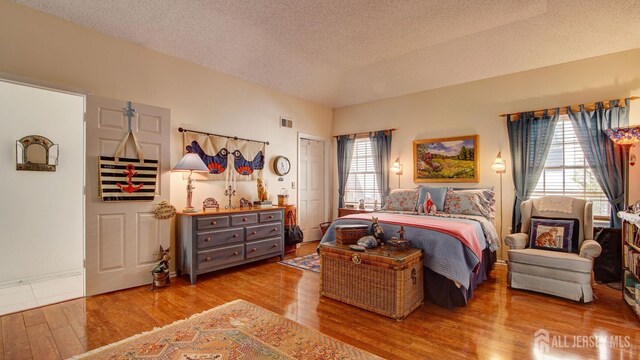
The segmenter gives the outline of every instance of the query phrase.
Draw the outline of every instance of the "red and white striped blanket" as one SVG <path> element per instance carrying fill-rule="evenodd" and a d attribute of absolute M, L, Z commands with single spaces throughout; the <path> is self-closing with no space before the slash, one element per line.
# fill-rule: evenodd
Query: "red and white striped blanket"
<path fill-rule="evenodd" d="M 378 222 L 383 223 L 397 225 L 401 225 L 431 230 L 447 234 L 459 240 L 462 244 L 473 252 L 479 260 L 482 259 L 482 249 L 474 226 L 468 223 L 447 221 L 431 216 L 421 216 L 385 213 L 375 213 L 374 216 L 378 217 Z M 350 219 L 367 220 L 371 221 L 372 214 L 352 214 L 340 218 L 343 219 Z"/>

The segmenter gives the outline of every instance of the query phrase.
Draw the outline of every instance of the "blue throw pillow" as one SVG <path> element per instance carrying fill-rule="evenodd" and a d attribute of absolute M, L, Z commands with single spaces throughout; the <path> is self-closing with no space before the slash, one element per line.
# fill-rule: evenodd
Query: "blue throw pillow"
<path fill-rule="evenodd" d="M 426 197 L 427 192 L 431 194 L 431 198 L 437 209 L 437 211 L 443 211 L 447 191 L 448 187 L 438 187 L 424 186 L 420 185 L 419 188 L 419 194 L 418 201 L 416 207 L 416 211 L 418 211 L 420 205 L 425 203 Z"/>
<path fill-rule="evenodd" d="M 532 248 L 557 251 L 578 253 L 579 228 L 580 224 L 578 219 L 558 219 L 535 216 L 531 216 L 530 234 L 530 242 L 529 246 Z"/>

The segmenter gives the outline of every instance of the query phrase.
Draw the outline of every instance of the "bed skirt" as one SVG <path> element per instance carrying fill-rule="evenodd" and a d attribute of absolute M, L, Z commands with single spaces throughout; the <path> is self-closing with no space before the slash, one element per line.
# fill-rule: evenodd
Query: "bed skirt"
<path fill-rule="evenodd" d="M 491 272 L 496 261 L 497 252 L 493 252 L 488 249 L 484 249 L 482 253 L 482 258 L 479 271 L 470 275 L 470 286 L 468 290 L 463 287 L 457 287 L 453 281 L 440 274 L 439 274 L 424 266 L 424 284 L 425 300 L 430 301 L 440 306 L 448 308 L 459 307 L 464 307 L 473 296 L 473 292 L 478 285 L 486 280 Z"/>

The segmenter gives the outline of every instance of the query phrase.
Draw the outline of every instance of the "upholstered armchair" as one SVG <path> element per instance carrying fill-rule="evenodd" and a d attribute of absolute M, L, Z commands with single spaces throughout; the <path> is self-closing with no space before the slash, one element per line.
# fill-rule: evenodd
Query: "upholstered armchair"
<path fill-rule="evenodd" d="M 593 260 L 601 254 L 601 246 L 593 238 L 593 228 L 592 203 L 584 200 L 566 197 L 550 196 L 525 201 L 521 203 L 522 222 L 521 233 L 506 235 L 505 242 L 510 248 L 508 252 L 508 283 L 511 288 L 530 290 L 553 295 L 587 303 L 593 301 L 592 280 Z M 540 249 L 530 247 L 530 232 L 532 217 L 537 221 L 541 218 L 566 219 L 578 219 L 578 225 L 577 248 L 575 252 L 565 252 Z"/>

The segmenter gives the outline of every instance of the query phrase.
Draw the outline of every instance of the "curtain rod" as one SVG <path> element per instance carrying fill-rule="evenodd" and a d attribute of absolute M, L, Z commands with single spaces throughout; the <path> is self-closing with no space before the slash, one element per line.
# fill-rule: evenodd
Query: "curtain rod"
<path fill-rule="evenodd" d="M 377 130 L 373 131 L 363 132 L 352 134 L 335 135 L 334 137 L 337 138 L 341 137 L 339 136 L 350 135 L 355 135 L 356 137 L 367 136 L 371 133 L 374 132 L 379 131 L 392 132 L 398 130 L 394 128 L 391 129 Z"/>
<path fill-rule="evenodd" d="M 178 131 L 181 132 L 189 132 L 202 134 L 207 135 L 212 135 L 222 137 L 224 137 L 236 140 L 241 140 L 260 143 L 264 143 L 266 145 L 270 145 L 269 141 L 262 141 L 243 138 L 240 138 L 236 136 L 229 136 L 211 133 L 204 132 L 200 131 L 185 129 L 179 126 Z"/>
<path fill-rule="evenodd" d="M 508 115 L 512 115 L 512 121 L 518 120 L 520 112 L 515 113 L 501 114 L 500 117 L 507 117 Z M 594 111 L 596 102 L 592 102 L 594 103 L 584 104 L 586 111 Z M 564 107 L 560 107 L 560 115 L 567 115 L 567 106 L 562 106 Z M 534 116 L 542 116 L 545 110 L 536 110 L 532 112 L 534 112 Z M 605 101 L 602 101 L 605 109 L 609 109 L 609 103 L 610 99 Z M 579 111 L 580 105 L 571 105 L 570 108 L 575 111 Z M 549 115 L 555 114 L 555 108 L 547 109 Z M 633 100 L 640 99 L 640 97 L 636 96 L 632 96 L 628 99 Z M 627 98 L 623 98 L 621 99 L 615 99 L 621 101 L 623 106 L 623 101 Z"/>

